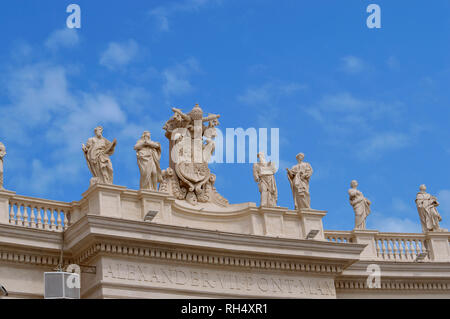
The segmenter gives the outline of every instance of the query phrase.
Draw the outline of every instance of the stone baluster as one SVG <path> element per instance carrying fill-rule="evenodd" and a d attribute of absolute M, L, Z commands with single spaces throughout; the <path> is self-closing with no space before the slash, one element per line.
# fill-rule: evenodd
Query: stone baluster
<path fill-rule="evenodd" d="M 392 243 L 393 253 L 394 260 L 400 259 L 400 254 L 398 246 L 399 246 L 399 243 L 398 239 L 394 239 L 396 238 L 392 239 Z"/>
<path fill-rule="evenodd" d="M 15 217 L 14 205 L 16 205 L 15 203 L 11 203 L 9 213 L 9 223 L 12 224 L 17 224 Z"/>
<path fill-rule="evenodd" d="M 22 213 L 22 221 L 21 219 L 22 226 L 26 226 L 24 227 L 28 226 L 26 225 L 28 221 L 28 216 L 27 207 L 23 204 L 21 205 Z"/>
<path fill-rule="evenodd" d="M 44 212 L 43 219 L 44 217 L 43 222 L 42 228 L 44 229 L 49 228 L 48 221 L 48 212 L 46 208 L 45 207 L 41 208 L 43 209 L 43 214 Z"/>
<path fill-rule="evenodd" d="M 55 222 L 55 213 L 54 209 L 49 208 L 51 209 L 49 209 L 50 213 L 50 220 L 49 229 L 54 229 L 56 225 Z"/>

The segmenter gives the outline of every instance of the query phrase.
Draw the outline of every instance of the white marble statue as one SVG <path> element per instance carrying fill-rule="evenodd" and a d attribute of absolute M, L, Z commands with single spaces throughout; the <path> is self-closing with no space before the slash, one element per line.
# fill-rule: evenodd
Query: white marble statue
<path fill-rule="evenodd" d="M 306 162 L 303 162 L 304 157 L 304 153 L 299 153 L 296 157 L 298 163 L 290 169 L 286 169 L 288 177 L 294 197 L 295 209 L 310 208 L 310 201 L 309 182 L 311 177 L 313 173 L 313 170 L 310 164 Z"/>
<path fill-rule="evenodd" d="M 422 184 L 420 187 L 420 191 L 417 193 L 415 201 L 419 215 L 422 227 L 424 233 L 432 231 L 448 231 L 445 229 L 440 228 L 439 223 L 442 219 L 436 208 L 439 204 L 436 197 L 431 195 L 426 192 L 426 186 Z"/>
<path fill-rule="evenodd" d="M 113 168 L 110 157 L 114 152 L 117 142 L 115 138 L 112 143 L 102 136 L 103 132 L 103 128 L 99 126 L 94 129 L 95 136 L 88 139 L 86 145 L 82 144 L 82 148 L 89 168 L 93 176 L 90 181 L 91 185 L 96 183 L 113 184 Z"/>
<path fill-rule="evenodd" d="M 277 170 L 274 163 L 265 161 L 265 154 L 261 151 L 258 155 L 259 162 L 253 165 L 253 175 L 255 180 L 258 184 L 258 187 L 261 194 L 261 207 L 276 207 L 278 194 L 277 193 L 277 188 L 274 176 Z"/>
<path fill-rule="evenodd" d="M 364 197 L 363 193 L 357 189 L 359 183 L 355 180 L 351 180 L 351 187 L 348 191 L 350 203 L 354 210 L 355 216 L 355 225 L 354 229 L 362 230 L 366 229 L 366 219 L 370 212 L 370 207 L 371 203 L 368 199 Z"/>
<path fill-rule="evenodd" d="M 166 132 L 165 136 L 169 139 L 169 168 L 163 171 L 162 176 L 163 180 L 159 187 L 161 191 L 168 192 L 180 200 L 184 200 L 193 205 L 200 203 L 211 204 L 226 207 L 229 205 L 228 201 L 219 194 L 214 187 L 215 179 L 215 175 L 211 173 L 208 163 L 215 148 L 215 143 L 213 139 L 216 135 L 216 128 L 219 124 L 218 119 L 221 115 L 211 114 L 205 116 L 200 106 L 197 103 L 192 110 L 186 114 L 177 108 L 171 108 L 174 113 L 170 119 L 166 122 L 163 128 Z M 208 121 L 208 125 L 204 124 Z"/>
<path fill-rule="evenodd" d="M 158 182 L 162 182 L 162 174 L 160 166 L 161 152 L 161 147 L 160 143 L 151 140 L 151 135 L 149 131 L 144 131 L 142 136 L 137 142 L 134 148 L 136 150 L 137 160 L 140 172 L 140 189 L 143 189 L 157 191 L 158 189 Z"/>
<path fill-rule="evenodd" d="M 3 160 L 4 156 L 8 153 L 6 153 L 6 149 L 3 143 L 0 142 L 0 189 L 3 189 L 3 182 L 4 184 L 3 175 L 4 171 Z"/>

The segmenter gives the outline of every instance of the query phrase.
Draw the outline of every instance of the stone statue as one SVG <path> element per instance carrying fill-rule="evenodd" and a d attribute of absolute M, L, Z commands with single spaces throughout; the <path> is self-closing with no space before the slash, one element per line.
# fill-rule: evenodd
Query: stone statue
<path fill-rule="evenodd" d="M 86 145 L 81 145 L 89 168 L 93 176 L 91 179 L 90 184 L 100 183 L 111 184 L 113 183 L 113 169 L 110 157 L 114 152 L 117 142 L 115 138 L 112 143 L 102 136 L 103 130 L 101 126 L 94 128 L 95 136 L 88 139 Z"/>
<path fill-rule="evenodd" d="M 363 196 L 362 192 L 357 189 L 358 183 L 356 180 L 351 180 L 351 187 L 348 191 L 350 203 L 354 210 L 355 216 L 355 225 L 354 229 L 362 230 L 366 229 L 366 219 L 370 212 L 370 207 L 371 203 L 368 199 Z"/>
<path fill-rule="evenodd" d="M 260 152 L 258 155 L 259 162 L 253 165 L 253 175 L 255 180 L 258 184 L 258 187 L 261 194 L 261 207 L 277 207 L 277 188 L 274 176 L 277 170 L 274 163 L 270 162 L 266 162 L 264 153 Z"/>
<path fill-rule="evenodd" d="M 219 124 L 218 119 L 221 115 L 211 114 L 204 116 L 203 111 L 197 103 L 192 110 L 187 114 L 183 113 L 180 109 L 172 107 L 173 115 L 165 124 L 163 128 L 166 132 L 165 136 L 169 139 L 169 168 L 163 171 L 162 176 L 163 181 L 160 185 L 160 191 L 168 192 L 180 200 L 185 200 L 192 205 L 196 205 L 200 202 L 213 204 L 225 207 L 229 205 L 228 201 L 219 194 L 214 186 L 216 176 L 209 171 L 208 163 L 215 149 L 215 143 L 213 139 L 216 135 L 216 128 Z M 208 121 L 208 125 L 204 124 Z"/>
<path fill-rule="evenodd" d="M 142 136 L 137 142 L 134 148 L 136 150 L 137 160 L 141 176 L 140 181 L 140 189 L 144 189 L 156 191 L 158 190 L 158 182 L 162 182 L 162 174 L 160 166 L 161 152 L 161 147 L 160 143 L 152 141 L 150 138 L 151 136 L 150 132 L 144 131 Z"/>
<path fill-rule="evenodd" d="M 436 197 L 426 193 L 426 186 L 422 184 L 420 187 L 420 192 L 417 193 L 415 201 L 419 215 L 421 221 L 422 229 L 424 233 L 432 231 L 438 232 L 439 231 L 448 231 L 445 229 L 440 228 L 439 223 L 442 219 L 436 208 L 439 204 Z"/>
<path fill-rule="evenodd" d="M 2 189 L 4 188 L 3 185 L 4 180 L 3 179 L 4 168 L 3 167 L 3 159 L 6 154 L 6 149 L 3 143 L 0 142 L 0 189 Z"/>
<path fill-rule="evenodd" d="M 296 209 L 310 208 L 310 201 L 309 184 L 310 178 L 313 174 L 313 170 L 310 164 L 306 162 L 303 162 L 304 157 L 304 153 L 299 153 L 296 157 L 298 163 L 291 168 L 286 170 L 293 194 L 295 206 L 295 210 Z"/>

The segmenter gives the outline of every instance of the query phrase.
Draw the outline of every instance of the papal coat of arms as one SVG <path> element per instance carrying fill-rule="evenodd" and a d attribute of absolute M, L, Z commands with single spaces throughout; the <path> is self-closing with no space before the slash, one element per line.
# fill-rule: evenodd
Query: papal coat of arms
<path fill-rule="evenodd" d="M 203 116 L 203 112 L 198 104 L 187 114 L 183 113 L 180 109 L 173 108 L 174 114 L 166 123 L 163 128 L 166 130 L 166 136 L 169 140 L 170 155 L 169 164 L 169 168 L 163 172 L 163 181 L 160 186 L 160 190 L 168 192 L 175 196 L 178 199 L 187 201 L 194 206 L 199 202 L 216 204 L 220 206 L 229 206 L 228 201 L 219 194 L 214 187 L 215 175 L 211 173 L 208 166 L 208 162 L 214 151 L 214 143 L 213 139 L 216 135 L 216 131 L 215 127 L 219 124 L 218 119 L 220 115 L 212 114 L 207 116 Z"/>

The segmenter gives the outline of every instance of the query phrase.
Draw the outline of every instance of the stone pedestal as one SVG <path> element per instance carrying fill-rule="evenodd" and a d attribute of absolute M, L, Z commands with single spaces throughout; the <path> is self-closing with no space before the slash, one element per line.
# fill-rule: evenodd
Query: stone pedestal
<path fill-rule="evenodd" d="M 0 223 L 3 224 L 9 224 L 9 202 L 12 197 L 16 194 L 15 192 L 6 190 L 4 189 L 0 189 Z"/>
<path fill-rule="evenodd" d="M 302 229 L 303 230 L 304 238 L 308 235 L 310 231 L 314 230 L 318 230 L 320 232 L 312 239 L 319 240 L 325 240 L 323 228 L 322 217 L 326 216 L 327 212 L 318 210 L 310 209 L 300 209 L 298 213 L 300 217 Z"/>
<path fill-rule="evenodd" d="M 438 262 L 450 262 L 450 249 L 449 240 L 450 232 L 427 232 L 426 235 L 426 240 L 428 247 L 429 254 L 429 258 L 433 261 Z"/>
<path fill-rule="evenodd" d="M 141 220 L 145 220 L 146 216 L 151 215 L 156 215 L 154 221 L 171 223 L 171 214 L 169 213 L 171 209 L 171 204 L 176 200 L 167 193 L 160 192 L 147 190 L 139 190 L 137 194 L 140 201 L 141 213 Z"/>
<path fill-rule="evenodd" d="M 285 219 L 283 217 L 287 209 L 280 207 L 259 207 L 263 220 L 263 235 L 270 236 L 279 237 L 283 237 L 285 234 L 284 229 L 285 229 L 283 220 Z"/>
<path fill-rule="evenodd" d="M 133 216 L 123 216 L 121 199 L 121 195 L 126 191 L 126 187 L 114 185 L 102 184 L 94 184 L 84 193 L 82 195 L 83 199 L 87 200 L 88 204 L 88 211 L 90 215 L 96 215 L 108 217 L 122 218 L 133 219 L 137 218 L 129 218 Z"/>
<path fill-rule="evenodd" d="M 360 260 L 375 260 L 377 257 L 377 251 L 375 243 L 375 236 L 380 232 L 375 230 L 360 230 L 354 229 L 352 232 L 352 242 L 359 244 L 365 244 L 366 246 L 360 256 Z"/>

